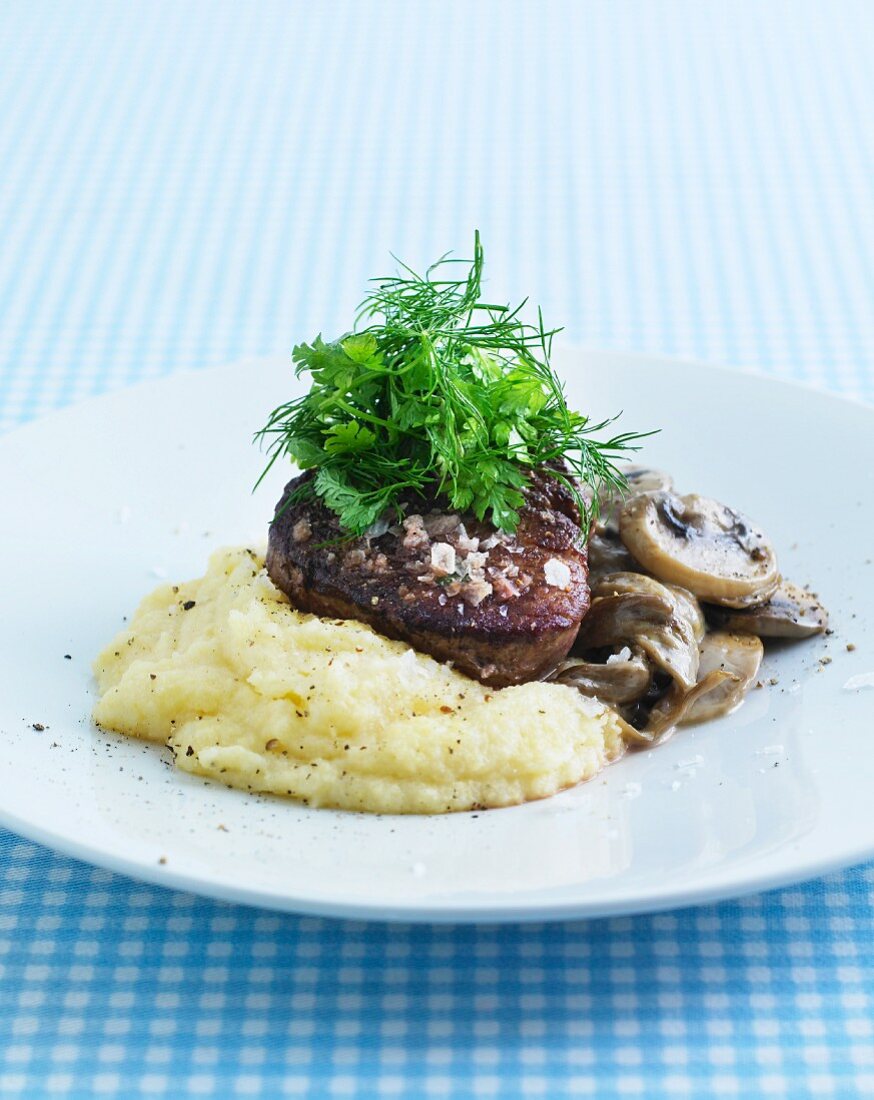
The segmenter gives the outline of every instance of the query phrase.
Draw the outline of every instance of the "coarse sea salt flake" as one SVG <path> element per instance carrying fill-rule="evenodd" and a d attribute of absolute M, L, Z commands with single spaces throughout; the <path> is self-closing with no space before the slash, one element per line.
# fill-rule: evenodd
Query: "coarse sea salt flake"
<path fill-rule="evenodd" d="M 447 543 L 438 542 L 432 545 L 430 551 L 430 556 L 431 566 L 435 573 L 446 575 L 454 573 L 456 568 L 456 552 L 454 547 Z"/>
<path fill-rule="evenodd" d="M 420 678 L 428 676 L 428 666 L 420 660 L 416 652 L 412 649 L 407 649 L 398 659 L 403 675 L 407 677 Z"/>
<path fill-rule="evenodd" d="M 570 586 L 571 576 L 570 568 L 563 562 L 555 558 L 551 558 L 546 561 L 544 565 L 544 573 L 547 584 L 565 590 Z"/>
<path fill-rule="evenodd" d="M 607 657 L 606 664 L 609 665 L 620 663 L 624 663 L 630 660 L 632 655 L 630 648 L 628 646 L 624 646 L 620 651 Z"/>
<path fill-rule="evenodd" d="M 702 766 L 704 763 L 704 757 L 697 753 L 696 755 L 686 760 L 678 762 L 674 765 L 676 770 L 687 770 L 696 768 Z"/>
<path fill-rule="evenodd" d="M 628 799 L 632 799 L 636 798 L 641 794 L 642 786 L 639 782 L 629 782 L 625 784 L 622 792 L 623 796 Z"/>
<path fill-rule="evenodd" d="M 781 744 L 775 744 L 773 745 L 763 746 L 762 748 L 755 750 L 755 755 L 759 756 L 770 755 L 778 755 L 784 752 L 784 746 Z"/>

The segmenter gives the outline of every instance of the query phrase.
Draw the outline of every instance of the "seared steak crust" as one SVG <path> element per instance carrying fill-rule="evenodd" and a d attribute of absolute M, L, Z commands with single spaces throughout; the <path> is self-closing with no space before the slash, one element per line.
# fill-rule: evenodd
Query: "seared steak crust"
<path fill-rule="evenodd" d="M 502 686 L 543 678 L 566 656 L 589 605 L 586 550 L 573 497 L 559 481 L 541 471 L 532 475 L 517 531 L 511 536 L 472 516 L 447 513 L 438 502 L 414 498 L 406 503 L 403 521 L 378 521 L 367 535 L 351 540 L 345 539 L 335 515 L 316 499 L 289 502 L 289 497 L 311 474 L 304 474 L 287 484 L 269 531 L 267 566 L 270 577 L 298 608 L 321 616 L 359 619 L 386 636 L 403 640 L 489 685 Z"/>

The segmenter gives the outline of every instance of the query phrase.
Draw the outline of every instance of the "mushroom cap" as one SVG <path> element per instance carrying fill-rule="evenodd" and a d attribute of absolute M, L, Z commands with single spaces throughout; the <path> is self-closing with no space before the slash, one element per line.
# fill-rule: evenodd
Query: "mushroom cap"
<path fill-rule="evenodd" d="M 691 703 L 681 721 L 683 725 L 692 724 L 730 713 L 740 706 L 753 681 L 758 674 L 764 651 L 761 639 L 751 634 L 717 631 L 706 635 L 700 647 L 699 674 L 699 683 L 715 672 L 723 672 L 729 675 L 708 691 L 701 694 Z"/>
<path fill-rule="evenodd" d="M 599 521 L 588 542 L 589 584 L 594 583 L 599 576 L 620 571 L 635 571 L 639 567 L 619 537 L 618 528 L 614 530 L 608 526 L 602 527 Z"/>
<path fill-rule="evenodd" d="M 671 490 L 673 486 L 673 478 L 664 471 L 638 464 L 631 464 L 622 468 L 621 472 L 626 481 L 626 487 L 622 490 L 611 487 L 604 487 L 599 494 L 599 516 L 595 531 L 603 535 L 619 539 L 619 517 L 625 502 L 642 493 L 663 490 Z"/>
<path fill-rule="evenodd" d="M 646 724 L 634 739 L 625 733 L 627 743 L 649 744 L 666 739 L 677 727 L 693 724 L 730 713 L 740 706 L 753 680 L 758 673 L 763 653 L 762 642 L 756 637 L 739 633 L 718 632 L 705 635 L 701 645 L 697 683 L 688 691 L 678 682 L 674 682 L 666 694 L 653 706 Z"/>
<path fill-rule="evenodd" d="M 658 469 L 640 464 L 630 464 L 621 470 L 629 486 L 628 495 L 636 495 L 643 492 L 649 492 L 663 490 L 671 490 L 674 484 L 673 477 L 669 474 Z"/>
<path fill-rule="evenodd" d="M 573 647 L 574 652 L 633 644 L 644 630 L 669 624 L 673 613 L 673 604 L 670 599 L 653 594 L 638 592 L 627 592 L 613 595 L 604 595 L 594 599 L 582 623 Z"/>
<path fill-rule="evenodd" d="M 610 706 L 621 706 L 635 701 L 645 694 L 653 677 L 648 664 L 641 656 L 632 655 L 625 659 L 614 659 L 604 663 L 589 662 L 582 659 L 570 658 L 563 662 L 551 679 L 557 682 L 577 688 L 582 694 L 593 697 Z"/>
<path fill-rule="evenodd" d="M 692 627 L 695 639 L 699 644 L 706 634 L 706 622 L 703 610 L 695 596 L 682 586 L 669 584 L 665 586 L 672 594 L 678 607 Z"/>
<path fill-rule="evenodd" d="M 698 667 L 698 642 L 703 631 L 703 618 L 698 607 L 687 593 L 677 591 L 645 575 L 631 572 L 618 572 L 604 576 L 592 588 L 593 601 L 589 613 L 584 619 L 574 647 L 576 651 L 608 645 L 630 644 L 643 651 L 653 664 L 682 684 L 688 690 L 695 685 Z"/>
<path fill-rule="evenodd" d="M 675 606 L 675 613 L 689 624 L 694 641 L 698 644 L 705 635 L 706 623 L 703 611 L 698 601 L 691 592 L 679 585 L 665 584 L 645 574 L 632 570 L 618 570 L 599 577 L 591 584 L 592 597 L 634 592 L 656 595 L 663 599 L 672 598 Z"/>
<path fill-rule="evenodd" d="M 662 581 L 682 586 L 699 598 L 721 605 L 740 608 L 764 602 L 776 588 L 779 580 L 776 557 L 770 542 L 743 515 L 714 500 L 694 494 L 680 497 L 667 489 L 634 495 L 624 505 L 620 518 L 620 535 L 627 548 L 646 570 Z"/>
<path fill-rule="evenodd" d="M 619 525 L 620 515 L 626 501 L 644 492 L 673 488 L 673 479 L 669 474 L 647 466 L 632 464 L 621 469 L 628 485 L 624 492 L 611 488 L 602 489 L 599 498 L 599 515 L 592 529 L 588 545 L 590 580 L 607 573 L 621 571 L 642 571 L 620 537 Z"/>
<path fill-rule="evenodd" d="M 707 616 L 713 624 L 723 629 L 744 632 L 767 638 L 806 638 L 825 631 L 828 625 L 828 613 L 817 597 L 786 580 L 782 580 L 767 602 L 747 609 L 729 609 L 718 607 L 707 608 Z"/>
<path fill-rule="evenodd" d="M 679 725 L 685 724 L 691 709 L 700 698 L 716 691 L 720 686 L 729 681 L 733 683 L 735 679 L 732 674 L 724 670 L 717 669 L 710 671 L 701 677 L 694 687 L 687 691 L 678 683 L 673 683 L 667 693 L 655 703 L 650 712 L 646 725 L 639 731 L 636 739 L 630 739 L 623 730 L 627 743 L 650 744 L 667 739 Z"/>

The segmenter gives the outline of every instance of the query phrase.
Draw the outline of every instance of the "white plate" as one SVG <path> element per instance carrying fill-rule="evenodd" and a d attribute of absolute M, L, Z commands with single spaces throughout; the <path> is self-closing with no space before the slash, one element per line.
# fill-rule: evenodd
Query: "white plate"
<path fill-rule="evenodd" d="M 375 817 L 304 808 L 280 799 L 246 796 L 173 770 L 161 749 L 97 732 L 91 725 L 90 661 L 159 577 L 185 578 L 201 573 L 214 546 L 262 538 L 286 469 L 253 496 L 250 491 L 263 459 L 249 441 L 269 410 L 295 389 L 287 362 L 258 362 L 173 377 L 94 400 L 23 428 L 0 441 L 0 573 L 3 577 L 0 823 L 79 858 L 153 882 L 278 909 L 345 916 L 437 920 L 517 920 L 636 912 L 727 897 L 800 879 L 874 855 L 871 690 L 845 688 L 850 677 L 874 671 L 874 548 L 870 496 L 874 410 L 774 380 L 690 364 L 621 355 L 577 353 L 559 359 L 573 404 L 599 415 L 625 409 L 624 426 L 664 430 L 645 447 L 645 460 L 673 471 L 680 489 L 720 497 L 756 518 L 775 540 L 785 574 L 818 590 L 831 611 L 834 636 L 769 651 L 763 677 L 775 679 L 729 718 L 683 732 L 655 751 L 630 755 L 592 782 L 549 800 L 501 811 L 430 818 Z"/>

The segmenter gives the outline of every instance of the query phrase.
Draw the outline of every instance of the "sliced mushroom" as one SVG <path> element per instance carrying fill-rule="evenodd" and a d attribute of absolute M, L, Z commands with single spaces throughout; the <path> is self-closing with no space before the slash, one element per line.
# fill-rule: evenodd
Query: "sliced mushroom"
<path fill-rule="evenodd" d="M 619 537 L 618 528 L 613 531 L 606 527 L 602 528 L 599 521 L 588 543 L 588 559 L 590 584 L 594 583 L 603 575 L 620 571 L 636 571 L 639 567 Z"/>
<path fill-rule="evenodd" d="M 775 553 L 767 539 L 741 514 L 714 500 L 694 494 L 681 497 L 669 491 L 660 491 L 636 495 L 627 501 L 620 516 L 620 535 L 627 548 L 646 570 L 662 581 L 683 586 L 699 598 L 725 606 L 742 608 L 765 602 L 776 589 L 779 579 Z"/>
<path fill-rule="evenodd" d="M 663 490 L 671 490 L 673 486 L 673 478 L 669 474 L 654 468 L 636 464 L 630 464 L 620 470 L 626 481 L 627 486 L 623 492 L 608 487 L 601 490 L 600 505 L 605 511 L 609 511 L 612 505 L 617 504 L 621 507 L 624 501 L 641 493 Z"/>
<path fill-rule="evenodd" d="M 687 599 L 677 597 L 668 587 L 649 577 L 636 573 L 620 572 L 604 576 L 592 589 L 593 599 L 592 606 L 583 622 L 574 647 L 576 653 L 587 649 L 626 644 L 637 646 L 656 667 L 661 669 L 688 690 L 696 683 L 698 667 L 698 628 L 689 615 Z"/>
<path fill-rule="evenodd" d="M 695 641 L 700 644 L 706 633 L 706 622 L 703 610 L 694 595 L 686 589 L 678 585 L 668 584 L 664 585 L 672 594 L 681 612 L 690 624 L 692 628 Z"/>
<path fill-rule="evenodd" d="M 639 465 L 629 465 L 621 470 L 628 484 L 623 492 L 609 486 L 602 489 L 599 498 L 600 513 L 598 523 L 598 530 L 604 535 L 619 537 L 619 516 L 626 501 L 642 493 L 663 490 L 670 490 L 673 486 L 673 480 L 670 475 L 659 470 Z"/>
<path fill-rule="evenodd" d="M 627 480 L 630 491 L 628 495 L 634 495 L 644 492 L 649 492 L 663 490 L 670 491 L 673 487 L 673 480 L 672 476 L 661 470 L 637 464 L 632 464 L 625 467 L 621 471 Z"/>
<path fill-rule="evenodd" d="M 615 710 L 613 712 L 617 720 L 624 743 L 626 747 L 637 747 L 639 748 L 651 746 L 653 742 L 653 738 L 648 736 L 641 730 L 639 730 L 627 721 L 619 711 Z"/>
<path fill-rule="evenodd" d="M 669 603 L 673 602 L 665 585 L 646 575 L 637 573 L 633 571 L 615 571 L 602 577 L 591 587 L 592 597 L 597 598 L 629 593 L 643 593 L 655 596 Z"/>
<path fill-rule="evenodd" d="M 664 740 L 679 726 L 693 724 L 731 712 L 741 704 L 759 670 L 763 652 L 761 640 L 750 635 L 717 632 L 706 636 L 700 648 L 698 682 L 688 691 L 676 680 L 650 709 L 646 722 L 632 734 L 623 731 L 627 744 L 648 745 Z"/>
<path fill-rule="evenodd" d="M 643 592 L 666 598 L 666 592 L 673 598 L 676 608 L 676 613 L 689 623 L 696 643 L 700 642 L 705 635 L 706 625 L 703 611 L 697 600 L 688 590 L 677 585 L 664 584 L 644 574 L 634 571 L 620 570 L 597 578 L 591 585 L 591 590 L 594 597 L 620 594 L 626 592 Z"/>
<path fill-rule="evenodd" d="M 687 709 L 681 721 L 683 725 L 696 723 L 730 713 L 740 706 L 748 690 L 758 674 L 764 652 L 761 640 L 754 635 L 730 632 L 714 632 L 706 635 L 700 647 L 699 684 L 715 673 L 728 674 L 722 681 L 706 692 L 701 692 Z"/>
<path fill-rule="evenodd" d="M 592 530 L 588 545 L 588 553 L 590 577 L 596 579 L 603 574 L 619 571 L 643 571 L 621 539 L 619 529 L 619 517 L 626 500 L 642 492 L 672 488 L 672 478 L 664 472 L 640 465 L 631 465 L 622 470 L 629 486 L 624 493 L 609 488 L 602 490 L 599 499 L 599 516 Z"/>
<path fill-rule="evenodd" d="M 640 730 L 636 730 L 637 743 L 648 744 L 664 740 L 679 726 L 687 722 L 691 711 L 700 699 L 725 687 L 729 681 L 734 682 L 736 678 L 729 671 L 717 669 L 707 672 L 691 690 L 686 691 L 677 683 L 672 684 L 666 694 L 652 707 L 647 722 Z"/>
<path fill-rule="evenodd" d="M 607 663 L 599 663 L 571 658 L 561 664 L 551 679 L 560 683 L 577 688 L 582 694 L 593 697 L 606 704 L 613 706 L 622 706 L 635 701 L 645 694 L 651 681 L 651 672 L 647 662 L 640 656 L 631 655 L 626 659 L 608 659 Z"/>
<path fill-rule="evenodd" d="M 806 638 L 822 632 L 828 627 L 828 614 L 825 608 L 814 595 L 787 581 L 783 580 L 767 602 L 745 610 L 730 610 L 718 607 L 707 608 L 707 616 L 714 625 L 727 630 L 744 632 L 767 638 Z"/>
<path fill-rule="evenodd" d="M 670 623 L 674 610 L 673 601 L 667 596 L 662 596 L 646 593 L 627 592 L 619 594 L 594 598 L 582 624 L 573 647 L 573 653 L 582 653 L 591 649 L 618 648 L 628 643 L 633 643 L 641 632 Z"/>

